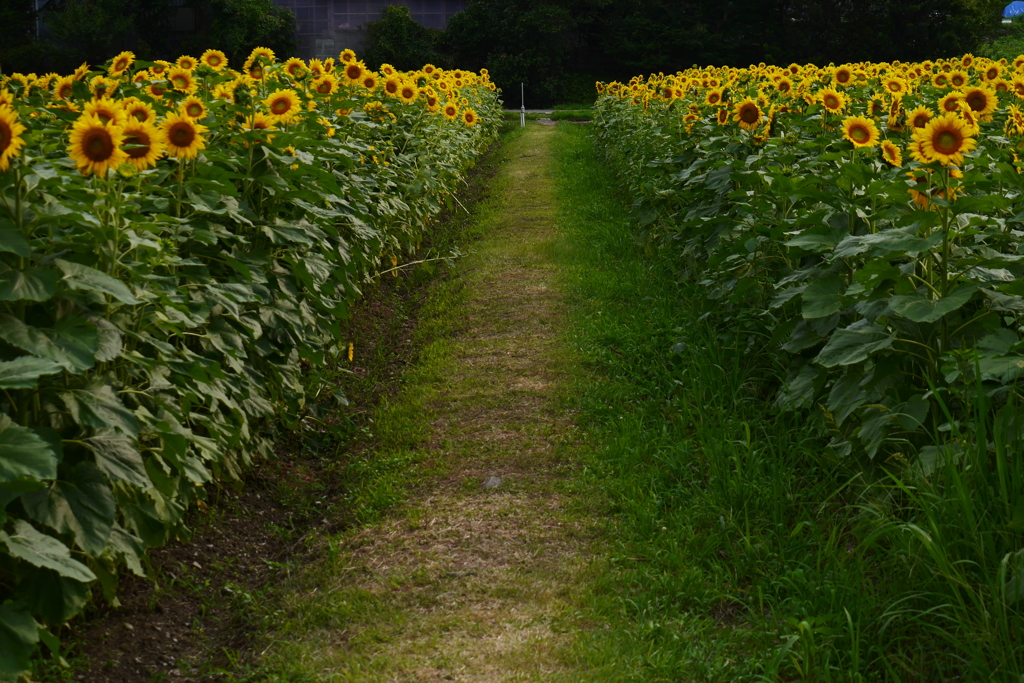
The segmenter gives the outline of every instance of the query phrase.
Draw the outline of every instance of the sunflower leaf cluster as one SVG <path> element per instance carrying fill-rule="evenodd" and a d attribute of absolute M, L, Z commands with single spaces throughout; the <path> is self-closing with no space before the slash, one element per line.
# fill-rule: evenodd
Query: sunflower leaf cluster
<path fill-rule="evenodd" d="M 346 68 L 359 64 L 350 50 L 328 61 L 279 60 L 272 50 L 256 49 L 236 71 L 217 49 L 169 62 L 144 62 L 125 52 L 96 69 L 84 64 L 71 76 L 15 74 L 0 80 L 0 574 L 4 647 L 0 647 L 0 678 L 26 670 L 34 644 L 81 611 L 94 594 L 116 600 L 117 579 L 123 572 L 146 575 L 145 550 L 186 532 L 184 515 L 212 482 L 237 480 L 255 458 L 271 458 L 278 430 L 319 423 L 332 365 L 345 360 L 347 312 L 364 284 L 415 254 L 478 154 L 495 139 L 501 106 L 486 74 L 427 68 L 389 74 L 401 83 L 397 93 L 385 91 L 383 75 L 362 71 L 360 80 L 346 78 Z M 441 98 L 457 110 L 454 118 L 440 113 Z"/>

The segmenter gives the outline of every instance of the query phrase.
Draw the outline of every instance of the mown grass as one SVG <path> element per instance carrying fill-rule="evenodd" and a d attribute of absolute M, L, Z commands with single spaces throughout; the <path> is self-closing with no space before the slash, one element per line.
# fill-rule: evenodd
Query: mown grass
<path fill-rule="evenodd" d="M 863 681 L 1020 680 L 1020 615 L 999 592 L 1020 571 L 1019 556 L 1006 554 L 1014 536 L 986 519 L 986 490 L 999 490 L 984 454 L 952 468 L 945 479 L 926 482 L 889 476 L 870 486 L 829 456 L 823 441 L 799 415 L 776 414 L 767 398 L 772 381 L 769 357 L 721 344 L 714 303 L 705 300 L 698 285 L 682 281 L 669 248 L 658 248 L 630 226 L 626 198 L 616 195 L 616 181 L 580 127 L 560 126 L 558 149 L 566 279 L 574 318 L 570 334 L 584 362 L 576 393 L 581 422 L 595 451 L 590 471 L 608 494 L 617 527 L 611 561 L 590 596 L 595 610 L 612 624 L 579 644 L 602 681 L 727 681 L 750 680 Z"/>

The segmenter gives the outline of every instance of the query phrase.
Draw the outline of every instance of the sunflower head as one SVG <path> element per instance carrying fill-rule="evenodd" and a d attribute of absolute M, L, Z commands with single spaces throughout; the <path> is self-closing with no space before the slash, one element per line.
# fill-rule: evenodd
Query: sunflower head
<path fill-rule="evenodd" d="M 723 100 L 724 90 L 720 88 L 715 88 L 708 91 L 705 96 L 705 104 L 712 106 L 722 104 Z"/>
<path fill-rule="evenodd" d="M 819 94 L 818 99 L 823 107 L 831 113 L 840 113 L 845 107 L 847 102 L 846 95 L 831 88 L 826 88 Z"/>
<path fill-rule="evenodd" d="M 314 92 L 320 95 L 333 95 L 337 90 L 338 86 L 337 79 L 331 74 L 325 74 L 311 81 L 311 87 Z"/>
<path fill-rule="evenodd" d="M 155 165 L 164 152 L 163 133 L 150 123 L 130 119 L 123 130 L 123 148 L 127 156 L 127 163 L 131 164 L 137 171 L 142 171 Z"/>
<path fill-rule="evenodd" d="M 736 105 L 733 118 L 738 124 L 742 128 L 746 130 L 755 130 L 760 124 L 763 118 L 762 111 L 752 99 L 748 98 Z"/>
<path fill-rule="evenodd" d="M 58 79 L 54 85 L 53 90 L 53 98 L 60 100 L 69 100 L 73 97 L 74 79 L 70 76 L 66 76 Z"/>
<path fill-rule="evenodd" d="M 872 147 L 877 145 L 879 141 L 879 132 L 874 122 L 868 118 L 857 116 L 849 116 L 842 123 L 843 133 L 843 137 L 854 145 L 854 148 L 867 147 Z"/>
<path fill-rule="evenodd" d="M 70 144 L 67 150 L 70 157 L 75 161 L 78 168 L 83 175 L 95 175 L 105 177 L 108 171 L 116 168 L 126 161 L 127 155 L 121 148 L 124 141 L 122 127 L 117 125 L 107 125 L 95 116 L 85 113 L 73 124 L 70 137 Z"/>
<path fill-rule="evenodd" d="M 10 105 L 0 104 L 0 173 L 9 169 L 11 159 L 20 155 L 20 151 L 24 144 L 24 139 L 20 136 L 26 130 L 25 126 L 18 122 L 18 114 Z"/>
<path fill-rule="evenodd" d="M 934 118 L 923 128 L 914 130 L 914 140 L 920 145 L 920 152 L 926 162 L 938 162 L 944 165 L 959 165 L 963 163 L 963 155 L 976 147 L 976 141 L 970 136 L 971 128 L 962 118 L 952 113 L 945 113 Z"/>
<path fill-rule="evenodd" d="M 186 93 L 191 93 L 196 90 L 197 84 L 190 70 L 187 70 L 179 66 L 169 69 L 167 77 L 168 84 L 175 90 Z"/>
<path fill-rule="evenodd" d="M 995 91 L 983 86 L 974 86 L 964 90 L 962 97 L 962 102 L 966 104 L 971 110 L 980 116 L 986 116 L 992 113 L 996 108 L 998 104 L 998 98 Z"/>
<path fill-rule="evenodd" d="M 173 112 L 169 112 L 160 127 L 164 137 L 167 153 L 171 156 L 181 159 L 192 159 L 197 156 L 199 150 L 205 149 L 205 142 L 202 135 L 208 131 L 206 127 L 197 123 L 192 118 Z"/>
<path fill-rule="evenodd" d="M 294 90 L 288 89 L 277 90 L 264 100 L 264 104 L 268 108 L 270 113 L 278 122 L 285 123 L 291 120 L 301 109 L 301 104 L 298 95 Z"/>
<path fill-rule="evenodd" d="M 457 105 L 452 102 L 448 102 L 443 106 L 442 111 L 443 116 L 449 120 L 454 121 L 458 115 L 459 109 Z"/>
<path fill-rule="evenodd" d="M 375 74 L 368 72 L 362 79 L 361 83 L 364 88 L 369 91 L 375 91 L 378 85 L 378 80 Z"/>
<path fill-rule="evenodd" d="M 347 64 L 356 60 L 356 54 L 353 50 L 349 49 L 345 49 L 339 54 L 339 59 L 342 63 Z"/>
<path fill-rule="evenodd" d="M 192 71 L 196 69 L 199 63 L 195 58 L 187 55 L 181 55 L 176 61 L 176 66 L 181 69 Z"/>
<path fill-rule="evenodd" d="M 350 84 L 358 84 L 366 72 L 366 67 L 362 62 L 353 60 L 354 61 L 347 62 L 344 68 L 343 73 Z"/>
<path fill-rule="evenodd" d="M 205 104 L 197 96 L 190 95 L 180 104 L 180 111 L 183 115 L 193 119 L 200 119 L 205 118 L 207 111 Z"/>
<path fill-rule="evenodd" d="M 898 146 L 889 140 L 886 140 L 881 143 L 882 158 L 888 163 L 893 166 L 898 167 L 902 166 L 902 151 Z"/>
<path fill-rule="evenodd" d="M 954 92 L 940 99 L 938 103 L 938 108 L 941 113 L 952 113 L 959 112 L 960 108 L 960 101 L 962 94 L 958 92 Z"/>
<path fill-rule="evenodd" d="M 208 49 L 201 55 L 200 60 L 204 65 L 215 71 L 220 71 L 227 67 L 228 61 L 226 54 L 219 50 Z"/>
<path fill-rule="evenodd" d="M 398 95 L 403 103 L 410 104 L 414 102 L 418 97 L 418 90 L 412 83 L 406 82 L 400 87 Z"/>
<path fill-rule="evenodd" d="M 394 75 L 393 75 L 386 78 L 384 84 L 384 91 L 390 96 L 395 97 L 399 97 L 399 92 L 402 86 L 402 82 L 401 79 Z"/>
<path fill-rule="evenodd" d="M 284 67 L 285 72 L 294 79 L 302 78 L 308 70 L 303 60 L 297 57 L 292 57 L 285 62 Z"/>
<path fill-rule="evenodd" d="M 845 86 L 853 84 L 854 76 L 853 72 L 849 67 L 841 66 L 834 71 L 833 78 L 835 83 L 840 86 Z"/>
<path fill-rule="evenodd" d="M 108 72 L 113 77 L 119 77 L 127 71 L 135 61 L 135 55 L 129 51 L 123 51 L 112 59 Z"/>
<path fill-rule="evenodd" d="M 100 98 L 86 103 L 84 107 L 84 114 L 96 117 L 99 120 L 105 125 L 111 124 L 123 126 L 126 120 L 126 113 L 121 103 L 108 98 Z"/>
<path fill-rule="evenodd" d="M 471 108 L 466 108 L 462 113 L 462 118 L 463 122 L 467 127 L 471 127 L 475 126 L 479 119 L 475 111 Z"/>
<path fill-rule="evenodd" d="M 923 106 L 918 106 L 908 114 L 908 121 L 913 128 L 923 128 L 933 116 L 932 112 L 927 108 Z"/>

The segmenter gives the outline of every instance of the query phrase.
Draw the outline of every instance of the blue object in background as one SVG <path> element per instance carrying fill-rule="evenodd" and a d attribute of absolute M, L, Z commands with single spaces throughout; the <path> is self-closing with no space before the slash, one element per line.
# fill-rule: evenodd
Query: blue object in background
<path fill-rule="evenodd" d="M 1004 9 L 1003 16 L 1005 18 L 1012 18 L 1024 14 L 1024 1 L 1017 0 L 1008 4 Z"/>

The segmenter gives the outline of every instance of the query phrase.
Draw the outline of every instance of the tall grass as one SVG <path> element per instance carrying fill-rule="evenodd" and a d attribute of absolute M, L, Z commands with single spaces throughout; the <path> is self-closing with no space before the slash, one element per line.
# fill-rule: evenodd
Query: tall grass
<path fill-rule="evenodd" d="M 575 393 L 583 424 L 597 448 L 590 470 L 608 493 L 617 543 L 592 598 L 614 627 L 595 631 L 581 647 L 603 680 L 656 681 L 861 681 L 1020 680 L 1024 667 L 1021 651 L 1024 505 L 1021 411 L 1016 398 L 996 397 L 1004 406 L 993 413 L 978 391 L 955 399 L 975 402 L 970 433 L 949 435 L 974 447 L 936 455 L 934 471 L 912 470 L 895 461 L 883 464 L 870 480 L 833 459 L 805 414 L 776 414 L 770 396 L 777 383 L 764 341 L 723 333 L 714 303 L 705 298 L 699 285 L 683 280 L 672 249 L 647 240 L 634 228 L 614 174 L 593 148 L 584 127 L 562 125 L 558 136 L 565 263 L 573 313 L 571 336 L 585 365 Z"/>

